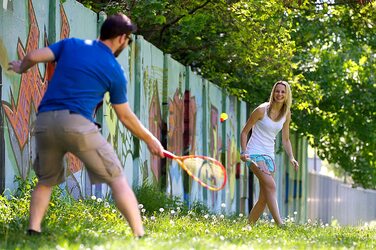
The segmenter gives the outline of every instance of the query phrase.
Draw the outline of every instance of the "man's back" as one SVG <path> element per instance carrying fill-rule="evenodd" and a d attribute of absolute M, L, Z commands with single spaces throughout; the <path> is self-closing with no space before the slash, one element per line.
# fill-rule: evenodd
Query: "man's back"
<path fill-rule="evenodd" d="M 104 94 L 109 90 L 111 98 L 111 103 L 118 104 L 127 102 L 126 91 L 126 79 L 123 70 L 117 61 L 109 47 L 97 40 L 83 40 L 75 38 L 69 38 L 49 46 L 55 56 L 57 64 L 53 77 L 41 102 L 38 111 L 43 112 L 55 110 L 62 110 L 66 109 L 82 115 L 88 119 L 93 121 L 93 113 L 98 103 L 102 101 Z"/>

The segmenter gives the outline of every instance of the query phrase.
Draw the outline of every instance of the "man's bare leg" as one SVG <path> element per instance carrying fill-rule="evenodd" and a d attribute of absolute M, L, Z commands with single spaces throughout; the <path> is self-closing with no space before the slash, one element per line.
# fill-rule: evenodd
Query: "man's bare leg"
<path fill-rule="evenodd" d="M 52 187 L 41 184 L 38 183 L 34 189 L 31 197 L 30 208 L 30 214 L 29 229 L 33 230 L 37 232 L 41 232 L 41 224 L 48 207 L 52 191 Z"/>
<path fill-rule="evenodd" d="M 127 220 L 135 236 L 143 236 L 145 232 L 142 223 L 140 212 L 138 206 L 138 202 L 133 192 L 124 176 L 122 176 L 117 178 L 109 184 L 112 190 L 113 195 L 116 205 L 119 210 Z"/>

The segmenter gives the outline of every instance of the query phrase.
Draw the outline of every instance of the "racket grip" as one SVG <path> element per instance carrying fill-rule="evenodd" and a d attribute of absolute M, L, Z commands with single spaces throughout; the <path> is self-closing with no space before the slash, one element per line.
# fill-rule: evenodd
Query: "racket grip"
<path fill-rule="evenodd" d="M 165 156 L 166 157 L 172 159 L 174 159 L 176 156 L 170 152 L 166 150 L 163 151 L 163 152 Z"/>

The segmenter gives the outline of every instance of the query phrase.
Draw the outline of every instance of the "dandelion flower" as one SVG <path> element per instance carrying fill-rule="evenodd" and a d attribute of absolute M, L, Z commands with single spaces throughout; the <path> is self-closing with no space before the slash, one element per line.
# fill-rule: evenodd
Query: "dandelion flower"
<path fill-rule="evenodd" d="M 241 213 L 240 212 L 239 217 L 243 217 L 243 214 Z"/>
<path fill-rule="evenodd" d="M 100 203 L 103 201 L 101 198 L 97 198 L 97 202 Z"/>
<path fill-rule="evenodd" d="M 224 203 L 222 203 L 221 206 L 222 208 L 226 208 L 226 204 Z"/>
<path fill-rule="evenodd" d="M 139 204 L 138 207 L 140 209 L 142 209 L 144 207 L 143 204 Z"/>
<path fill-rule="evenodd" d="M 164 212 L 164 208 L 160 208 L 159 210 L 161 213 Z"/>
<path fill-rule="evenodd" d="M 96 200 L 96 196 L 92 195 L 94 196 L 91 196 L 91 198 L 92 200 Z"/>

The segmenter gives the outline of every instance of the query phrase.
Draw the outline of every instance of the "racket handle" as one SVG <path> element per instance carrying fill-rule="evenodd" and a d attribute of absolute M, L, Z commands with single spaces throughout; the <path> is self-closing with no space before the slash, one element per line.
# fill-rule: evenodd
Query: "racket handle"
<path fill-rule="evenodd" d="M 163 152 L 165 156 L 166 157 L 172 159 L 174 159 L 176 156 L 172 153 L 166 150 L 163 151 Z"/>

